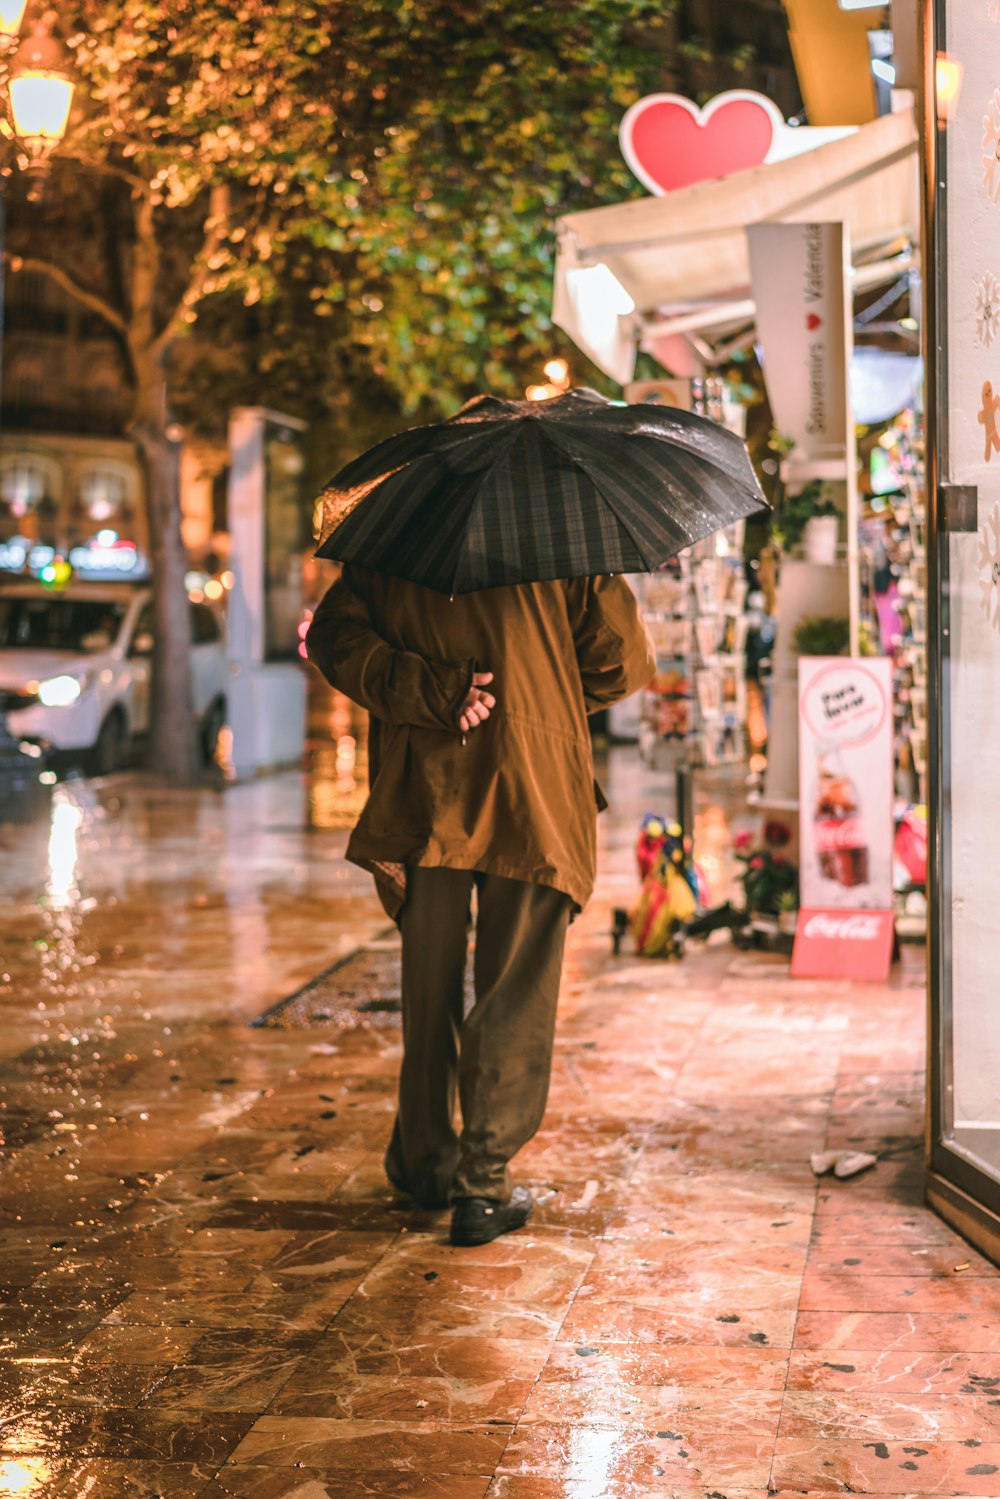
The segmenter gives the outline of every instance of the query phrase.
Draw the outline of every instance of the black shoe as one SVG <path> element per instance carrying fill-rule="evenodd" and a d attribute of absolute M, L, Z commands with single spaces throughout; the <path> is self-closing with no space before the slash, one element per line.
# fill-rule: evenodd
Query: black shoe
<path fill-rule="evenodd" d="M 397 1193 L 410 1198 L 422 1208 L 431 1211 L 443 1211 L 450 1205 L 447 1194 L 439 1195 L 433 1186 L 406 1182 L 391 1169 L 389 1156 L 387 1152 L 383 1164 L 387 1179 Z"/>
<path fill-rule="evenodd" d="M 488 1243 L 504 1234 L 520 1228 L 527 1222 L 534 1208 L 534 1199 L 527 1187 L 514 1187 L 510 1201 L 506 1203 L 477 1197 L 457 1198 L 454 1202 L 451 1221 L 450 1243 L 457 1246 L 474 1246 Z"/>

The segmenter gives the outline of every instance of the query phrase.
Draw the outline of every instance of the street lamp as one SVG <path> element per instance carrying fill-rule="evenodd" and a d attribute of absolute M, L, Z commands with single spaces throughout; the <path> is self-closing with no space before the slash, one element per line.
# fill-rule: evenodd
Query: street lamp
<path fill-rule="evenodd" d="M 52 16 L 46 16 L 37 30 L 19 46 L 19 35 L 28 0 L 0 0 L 0 129 L 13 143 L 26 177 L 28 201 L 37 201 L 41 196 L 49 156 L 65 136 L 74 92 L 74 83 L 65 66 L 62 48 L 52 33 Z M 25 758 L 10 734 L 4 713 L 0 710 L 0 803 L 29 806 L 24 793 L 38 790 L 39 782 L 33 773 L 25 770 Z M 4 283 L 3 248 L 6 170 L 0 173 L 0 350 L 2 354 Z M 4 90 L 9 108 L 9 120 L 2 119 Z"/>
<path fill-rule="evenodd" d="M 20 31 L 27 5 L 27 0 L 0 0 L 0 40 L 5 39 L 16 40 Z"/>
<path fill-rule="evenodd" d="M 40 196 L 50 156 L 65 136 L 76 85 L 67 67 L 63 48 L 45 24 L 22 42 L 8 63 L 6 82 L 11 127 L 16 145 L 27 159 L 24 169 L 29 181 L 28 200 L 36 201 Z M 15 40 L 16 33 L 5 30 L 9 25 L 20 25 L 25 6 L 18 0 L 0 0 L 0 28 L 5 39 Z"/>

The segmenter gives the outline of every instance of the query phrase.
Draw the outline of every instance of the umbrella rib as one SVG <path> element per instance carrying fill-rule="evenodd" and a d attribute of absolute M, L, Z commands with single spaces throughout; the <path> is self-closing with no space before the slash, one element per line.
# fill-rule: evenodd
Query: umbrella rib
<path fill-rule="evenodd" d="M 604 491 L 599 482 L 589 470 L 585 463 L 571 454 L 567 454 L 573 466 L 579 469 L 594 485 L 602 500 L 611 512 L 619 524 L 629 537 L 638 555 L 647 562 L 647 550 L 640 542 L 633 528 L 621 513 L 612 499 Z"/>

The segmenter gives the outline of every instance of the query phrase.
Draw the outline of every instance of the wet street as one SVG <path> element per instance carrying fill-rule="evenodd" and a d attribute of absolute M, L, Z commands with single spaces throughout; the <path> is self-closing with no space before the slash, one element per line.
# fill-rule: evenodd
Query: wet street
<path fill-rule="evenodd" d="M 641 813 L 665 808 L 668 783 L 642 771 L 632 748 L 610 751 L 598 895 L 573 928 L 546 1124 L 514 1167 L 542 1201 L 526 1230 L 479 1249 L 451 1250 L 445 1217 L 400 1207 L 381 1174 L 401 1044 L 397 1017 L 364 975 L 392 973 L 394 940 L 367 878 L 341 858 L 363 771 L 363 744 L 345 711 L 334 709 L 307 771 L 196 793 L 163 792 L 136 776 L 60 784 L 44 824 L 0 829 L 0 1069 L 6 1149 L 0 1229 L 0 1494 L 75 1499 L 362 1499 L 763 1499 L 764 1494 L 1000 1495 L 1000 1287 L 996 1271 L 922 1206 L 923 953 L 908 947 L 889 987 L 791 982 L 787 960 L 713 941 L 672 964 L 611 955 L 611 910 L 635 897 L 633 842 Z M 725 883 L 731 789 L 704 776 L 697 787 L 701 847 L 710 875 Z M 850 1148 L 878 1154 L 877 1167 L 848 1181 L 812 1175 L 810 1152 Z M 300 1003 L 282 1003 L 327 973 Z"/>

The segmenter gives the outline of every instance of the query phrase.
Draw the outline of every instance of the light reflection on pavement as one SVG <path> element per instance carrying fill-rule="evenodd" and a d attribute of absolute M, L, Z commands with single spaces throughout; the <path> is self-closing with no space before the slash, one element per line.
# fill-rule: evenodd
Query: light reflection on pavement
<path fill-rule="evenodd" d="M 450 1250 L 442 1218 L 393 1201 L 380 1161 L 393 1116 L 399 1029 L 367 1023 L 253 1030 L 248 1022 L 387 926 L 368 877 L 342 860 L 348 828 L 365 795 L 365 727 L 347 703 L 314 691 L 306 769 L 200 792 L 167 791 L 138 775 L 58 785 L 45 823 L 0 828 L 0 1101 L 6 1149 L 0 1204 L 0 1491 L 40 1499 L 120 1499 L 129 1494 L 187 1499 L 390 1496 L 405 1499 L 608 1499 L 612 1496 L 826 1490 L 872 1491 L 881 1478 L 876 1447 L 903 1419 L 870 1392 L 899 1377 L 906 1421 L 952 1423 L 927 1446 L 911 1488 L 940 1494 L 1000 1445 L 968 1452 L 995 1413 L 950 1396 L 982 1367 L 975 1337 L 993 1336 L 1000 1314 L 996 1275 L 921 1206 L 922 969 L 912 952 L 887 987 L 790 982 L 785 959 L 737 953 L 724 938 L 673 963 L 611 957 L 611 911 L 636 897 L 634 842 L 643 812 L 672 815 L 673 778 L 643 772 L 633 748 L 613 747 L 597 770 L 612 807 L 600 821 L 599 892 L 571 931 L 548 1116 L 516 1167 L 540 1199 L 528 1230 L 477 1251 Z M 722 899 L 732 875 L 731 831 L 743 818 L 740 780 L 711 775 L 696 781 L 696 851 Z M 879 1166 L 855 1183 L 816 1183 L 808 1153 L 847 1144 L 879 1153 Z M 874 1305 L 909 1342 L 888 1366 Z M 948 1398 L 919 1410 L 906 1380 Z M 879 1290 L 912 1299 L 882 1310 Z M 947 1277 L 958 1260 L 970 1264 L 960 1286 Z"/>

